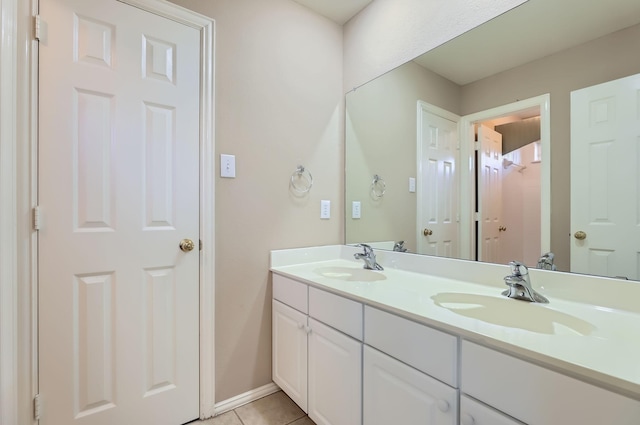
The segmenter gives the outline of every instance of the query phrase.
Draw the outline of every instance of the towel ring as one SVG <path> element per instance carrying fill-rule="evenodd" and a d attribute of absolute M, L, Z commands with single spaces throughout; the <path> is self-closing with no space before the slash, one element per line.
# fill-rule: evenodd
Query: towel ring
<path fill-rule="evenodd" d="M 296 193 L 303 194 L 309 192 L 313 184 L 313 178 L 310 172 L 303 166 L 299 165 L 296 170 L 292 174 L 290 180 L 291 187 Z"/>
<path fill-rule="evenodd" d="M 384 195 L 386 191 L 386 183 L 383 178 L 376 174 L 373 178 L 371 185 L 371 193 L 374 199 L 381 199 Z"/>

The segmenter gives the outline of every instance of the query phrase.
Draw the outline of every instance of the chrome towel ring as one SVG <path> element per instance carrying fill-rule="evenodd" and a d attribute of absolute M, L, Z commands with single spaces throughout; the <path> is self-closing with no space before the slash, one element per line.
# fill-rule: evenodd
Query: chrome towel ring
<path fill-rule="evenodd" d="M 308 193 L 313 185 L 313 178 L 310 172 L 303 165 L 299 165 L 296 170 L 292 174 L 290 180 L 290 184 L 293 191 L 299 194 L 303 194 Z"/>
<path fill-rule="evenodd" d="M 381 199 L 384 195 L 386 191 L 386 183 L 383 178 L 376 174 L 375 174 L 372 181 L 371 186 L 371 194 L 374 199 Z"/>

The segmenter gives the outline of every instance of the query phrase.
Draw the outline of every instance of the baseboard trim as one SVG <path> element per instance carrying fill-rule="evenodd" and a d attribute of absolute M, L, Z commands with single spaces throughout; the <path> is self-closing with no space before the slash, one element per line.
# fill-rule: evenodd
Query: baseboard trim
<path fill-rule="evenodd" d="M 251 402 L 279 391 L 281 389 L 274 383 L 272 382 L 261 387 L 251 390 L 215 404 L 214 411 L 214 415 L 216 416 L 234 409 Z"/>

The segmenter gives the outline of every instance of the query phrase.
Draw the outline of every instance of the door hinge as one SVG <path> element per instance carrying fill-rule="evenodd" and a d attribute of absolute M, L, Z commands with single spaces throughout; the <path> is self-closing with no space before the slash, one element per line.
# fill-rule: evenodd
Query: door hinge
<path fill-rule="evenodd" d="M 475 212 L 475 221 L 480 221 L 480 214 L 479 212 Z"/>
<path fill-rule="evenodd" d="M 40 420 L 41 418 L 41 405 L 40 394 L 36 394 L 34 397 L 33 404 L 33 408 L 34 420 Z"/>
<path fill-rule="evenodd" d="M 475 151 L 479 151 L 480 149 L 480 143 L 479 141 L 475 141 L 474 143 L 474 147 Z"/>
<path fill-rule="evenodd" d="M 199 240 L 199 251 L 202 251 L 203 247 L 203 245 L 202 240 Z"/>
<path fill-rule="evenodd" d="M 40 41 L 41 33 L 41 20 L 40 15 L 35 15 L 34 18 L 34 39 Z"/>
<path fill-rule="evenodd" d="M 32 211 L 32 220 L 33 230 L 35 231 L 39 231 L 41 222 L 40 210 L 39 206 L 35 206 Z"/>
<path fill-rule="evenodd" d="M 48 31 L 47 30 L 47 22 L 41 19 L 40 15 L 34 15 L 34 39 L 45 44 L 46 44 Z"/>

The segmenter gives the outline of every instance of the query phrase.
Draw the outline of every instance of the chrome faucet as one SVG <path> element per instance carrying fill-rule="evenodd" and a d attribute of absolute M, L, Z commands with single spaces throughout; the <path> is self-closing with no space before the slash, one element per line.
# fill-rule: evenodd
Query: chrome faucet
<path fill-rule="evenodd" d="M 555 271 L 557 269 L 554 263 L 554 255 L 552 252 L 548 252 L 544 254 L 539 258 L 536 268 L 538 269 L 542 269 Z"/>
<path fill-rule="evenodd" d="M 538 293 L 532 288 L 529 275 L 528 268 L 523 264 L 512 260 L 509 264 L 512 274 L 504 277 L 505 284 L 510 288 L 501 293 L 504 295 L 511 298 L 532 302 L 543 303 L 549 303 L 548 299 Z"/>
<path fill-rule="evenodd" d="M 357 247 L 362 247 L 364 251 L 363 253 L 355 253 L 354 256 L 355 259 L 361 259 L 365 261 L 364 268 L 366 269 L 373 270 L 377 270 L 381 271 L 384 270 L 382 266 L 378 264 L 376 260 L 376 256 L 373 250 L 370 245 L 364 244 L 358 244 Z"/>
<path fill-rule="evenodd" d="M 394 246 L 393 251 L 398 252 L 407 252 L 407 248 L 404 246 L 405 242 L 406 241 L 399 241 L 394 244 Z"/>

